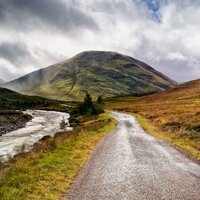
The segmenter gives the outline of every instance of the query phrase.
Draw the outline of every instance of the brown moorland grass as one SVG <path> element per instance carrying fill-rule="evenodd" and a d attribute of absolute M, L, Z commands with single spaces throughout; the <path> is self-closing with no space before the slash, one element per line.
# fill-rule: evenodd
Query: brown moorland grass
<path fill-rule="evenodd" d="M 174 145 L 187 154 L 199 160 L 200 160 L 200 80 L 197 80 L 182 84 L 174 88 L 151 95 L 142 97 L 123 97 L 113 98 L 109 99 L 106 103 L 106 108 L 112 110 L 117 110 L 121 111 L 135 114 L 142 126 L 151 134 L 165 140 Z"/>

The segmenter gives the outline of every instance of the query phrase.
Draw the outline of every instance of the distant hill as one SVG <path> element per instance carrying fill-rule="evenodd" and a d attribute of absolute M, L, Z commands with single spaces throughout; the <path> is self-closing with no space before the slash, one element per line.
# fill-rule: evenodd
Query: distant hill
<path fill-rule="evenodd" d="M 0 86 L 0 108 L 15 109 L 20 109 L 31 108 L 39 105 L 50 104 L 57 103 L 53 100 L 46 99 L 42 97 L 32 96 L 23 95 L 5 88 L 1 88 Z"/>
<path fill-rule="evenodd" d="M 175 87 L 171 89 L 149 96 L 145 98 L 142 98 L 146 101 L 151 102 L 158 102 L 163 101 L 161 102 L 168 101 L 192 101 L 196 101 L 198 100 L 200 104 L 200 79 L 196 80 L 195 80 L 178 85 Z"/>
<path fill-rule="evenodd" d="M 31 73 L 8 83 L 3 86 L 22 93 L 41 96 L 53 99 L 68 100 L 74 100 L 78 101 L 82 99 L 87 91 L 95 98 L 100 95 L 107 97 L 120 96 L 132 94 L 138 95 L 162 90 L 176 86 L 175 82 L 146 64 L 131 57 L 114 52 L 94 51 L 85 51 L 65 61 Z"/>
<path fill-rule="evenodd" d="M 185 118 L 186 118 L 186 114 L 189 114 L 189 111 L 196 113 L 198 113 L 199 112 L 199 114 L 191 115 L 190 117 L 195 117 L 199 118 L 199 121 L 200 123 L 200 119 L 199 117 L 200 111 L 200 79 L 196 80 L 195 80 L 178 85 L 176 87 L 162 91 L 152 95 L 148 95 L 143 97 L 135 97 L 131 96 L 123 97 L 109 98 L 107 103 L 111 105 L 113 109 L 117 108 L 126 108 L 131 111 L 134 112 L 138 112 L 142 113 L 144 109 L 146 111 L 143 113 L 147 115 L 146 110 L 150 111 L 149 114 L 153 116 L 155 112 L 159 112 L 160 116 L 161 115 L 163 111 L 164 113 L 168 118 L 170 116 L 170 112 L 165 112 L 164 109 L 172 111 L 172 116 L 175 117 L 175 109 L 179 110 L 178 114 L 182 115 L 185 114 Z M 177 107 L 181 107 L 180 109 Z M 186 122 L 190 123 L 190 121 Z"/>

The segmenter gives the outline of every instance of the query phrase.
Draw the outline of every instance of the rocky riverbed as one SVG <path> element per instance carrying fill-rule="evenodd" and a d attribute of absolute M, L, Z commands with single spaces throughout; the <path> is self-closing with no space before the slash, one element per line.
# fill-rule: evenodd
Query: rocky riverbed
<path fill-rule="evenodd" d="M 0 113 L 0 136 L 1 136 L 6 133 L 9 132 L 17 130 L 17 129 L 25 127 L 26 123 L 32 119 L 32 116 L 27 114 L 25 114 L 19 111 L 9 110 L 1 110 Z"/>

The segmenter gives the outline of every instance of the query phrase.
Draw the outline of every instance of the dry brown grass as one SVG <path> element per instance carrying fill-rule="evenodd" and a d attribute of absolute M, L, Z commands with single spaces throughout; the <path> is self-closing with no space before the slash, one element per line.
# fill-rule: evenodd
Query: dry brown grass
<path fill-rule="evenodd" d="M 175 88 L 168 90 L 152 95 L 141 97 L 122 97 L 110 99 L 106 104 L 107 109 L 118 110 L 131 113 L 137 114 L 141 121 L 143 121 L 143 125 L 147 130 L 149 126 L 153 126 L 160 132 L 159 135 L 164 135 L 163 139 L 167 137 L 169 141 L 187 153 L 200 160 L 200 80 L 196 80 L 178 86 Z"/>

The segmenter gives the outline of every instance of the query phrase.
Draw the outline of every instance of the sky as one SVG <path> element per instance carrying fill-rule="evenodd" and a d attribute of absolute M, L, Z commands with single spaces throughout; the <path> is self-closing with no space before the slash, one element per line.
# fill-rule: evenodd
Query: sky
<path fill-rule="evenodd" d="M 0 78 L 8 81 L 24 75 L 35 70 L 51 65 L 69 58 L 82 51 L 93 50 L 114 51 L 131 56 L 144 62 L 173 79 L 179 82 L 183 82 L 200 78 L 200 0 L 32 0 L 0 0 Z"/>

